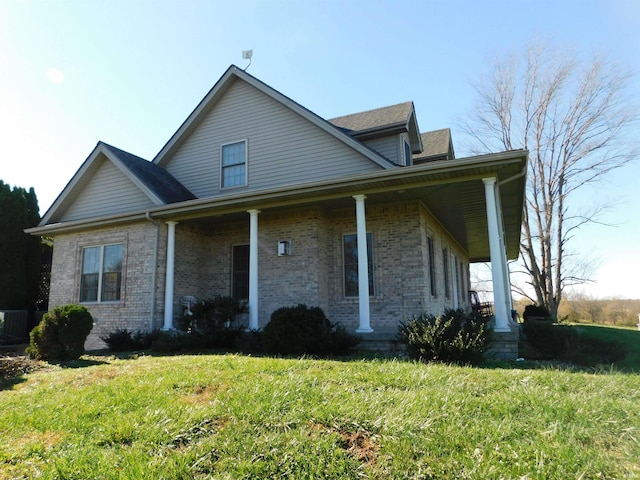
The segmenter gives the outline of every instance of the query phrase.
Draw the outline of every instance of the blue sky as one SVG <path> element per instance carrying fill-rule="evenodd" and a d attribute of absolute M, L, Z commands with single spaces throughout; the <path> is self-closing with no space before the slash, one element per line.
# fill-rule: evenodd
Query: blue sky
<path fill-rule="evenodd" d="M 247 66 L 241 51 L 251 49 L 255 52 L 248 72 L 325 118 L 329 118 L 413 99 L 422 131 L 451 127 L 457 155 L 464 156 L 455 122 L 469 112 L 476 96 L 471 85 L 491 58 L 540 38 L 580 55 L 604 54 L 636 73 L 630 94 L 640 104 L 640 2 L 633 0 L 550 0 L 416 1 L 191 1 L 131 0 L 87 1 L 0 0 L 0 179 L 12 185 L 35 188 L 43 214 L 99 140 L 151 160 L 229 65 Z M 584 230 L 573 246 L 600 264 L 595 285 L 584 289 L 589 295 L 640 298 L 640 228 L 639 162 L 612 175 L 609 181 L 586 195 L 616 202 L 605 219 L 617 227 L 592 226 Z"/>

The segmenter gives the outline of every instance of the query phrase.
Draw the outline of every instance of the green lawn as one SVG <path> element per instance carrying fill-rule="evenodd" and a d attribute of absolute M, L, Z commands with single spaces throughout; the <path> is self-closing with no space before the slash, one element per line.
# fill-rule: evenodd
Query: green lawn
<path fill-rule="evenodd" d="M 615 342 L 621 345 L 625 349 L 626 353 L 625 359 L 615 364 L 615 367 L 620 370 L 640 372 L 640 331 L 635 327 L 616 327 L 595 325 L 583 324 L 577 324 L 573 326 L 578 329 L 583 335 L 600 339 L 609 342 Z"/>
<path fill-rule="evenodd" d="M 182 356 L 90 357 L 63 367 L 55 366 L 32 372 L 0 392 L 0 479 L 26 478 L 61 479 L 272 479 L 400 478 L 431 479 L 600 479 L 640 478 L 640 376 L 627 366 L 625 371 L 608 368 L 573 370 L 514 363 L 481 368 L 460 367 L 383 359 L 353 360 L 276 359 L 231 355 L 188 355 Z"/>

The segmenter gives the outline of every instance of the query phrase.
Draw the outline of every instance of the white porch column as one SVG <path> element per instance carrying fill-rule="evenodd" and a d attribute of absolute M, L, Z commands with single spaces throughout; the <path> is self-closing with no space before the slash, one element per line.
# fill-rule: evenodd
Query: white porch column
<path fill-rule="evenodd" d="M 170 330 L 174 328 L 173 323 L 173 315 L 174 311 L 173 307 L 174 283 L 175 257 L 175 227 L 178 222 L 172 221 L 167 221 L 167 249 L 166 268 L 165 291 L 164 319 L 163 330 Z"/>
<path fill-rule="evenodd" d="M 497 224 L 499 229 L 500 247 L 501 251 L 505 252 L 503 256 L 501 256 L 503 272 L 505 280 L 504 284 L 505 290 L 505 300 L 506 310 L 510 319 L 512 318 L 511 313 L 513 309 L 510 275 L 506 253 L 506 248 L 504 230 L 502 221 Z M 497 194 L 496 199 L 497 219 L 502 219 L 502 209 L 500 196 Z M 497 188 L 499 192 L 500 186 L 498 183 Z"/>
<path fill-rule="evenodd" d="M 499 332 L 510 332 L 511 330 L 509 323 L 510 312 L 507 313 L 505 293 L 507 291 L 506 280 L 504 273 L 505 258 L 506 252 L 501 248 L 502 242 L 500 235 L 500 231 L 498 213 L 496 193 L 496 177 L 484 178 L 486 204 L 490 253 L 493 287 L 495 319 L 494 331 Z"/>
<path fill-rule="evenodd" d="M 259 210 L 253 209 L 247 211 L 250 215 L 250 238 L 249 261 L 249 330 L 258 330 L 258 218 Z"/>
<path fill-rule="evenodd" d="M 365 195 L 360 194 L 352 196 L 356 201 L 357 242 L 358 261 L 359 315 L 359 326 L 355 332 L 363 333 L 373 332 L 370 323 L 369 292 L 368 258 L 367 234 L 365 212 Z"/>

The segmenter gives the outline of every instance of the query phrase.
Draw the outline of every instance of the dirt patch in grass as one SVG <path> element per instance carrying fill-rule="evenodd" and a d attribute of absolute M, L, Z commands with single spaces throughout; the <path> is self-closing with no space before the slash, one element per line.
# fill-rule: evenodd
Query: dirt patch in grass
<path fill-rule="evenodd" d="M 353 431 L 337 426 L 328 427 L 322 424 L 314 423 L 311 430 L 318 432 L 334 433 L 339 435 L 340 439 L 340 446 L 347 452 L 360 462 L 372 466 L 376 464 L 380 446 L 378 442 L 378 436 L 362 428 L 358 428 Z"/>
<path fill-rule="evenodd" d="M 181 401 L 187 404 L 195 405 L 208 403 L 214 401 L 218 393 L 228 390 L 228 386 L 222 384 L 218 385 L 196 385 L 191 392 L 180 397 Z"/>
<path fill-rule="evenodd" d="M 374 440 L 373 436 L 368 431 L 361 431 L 353 432 L 341 431 L 340 435 L 342 439 L 342 445 L 344 449 L 356 458 L 360 462 L 372 465 L 376 462 L 379 446 Z"/>

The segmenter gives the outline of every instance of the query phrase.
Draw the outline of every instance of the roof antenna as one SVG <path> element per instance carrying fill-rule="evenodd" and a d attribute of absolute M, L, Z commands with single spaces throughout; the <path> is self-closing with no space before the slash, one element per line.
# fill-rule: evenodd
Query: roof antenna
<path fill-rule="evenodd" d="M 243 59 L 247 59 L 249 60 L 249 64 L 245 67 L 243 71 L 246 71 L 249 67 L 251 64 L 251 59 L 253 54 L 253 50 L 247 50 L 242 52 L 242 57 Z"/>

